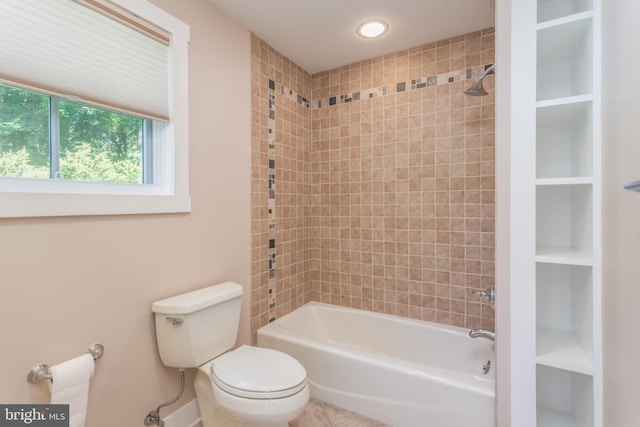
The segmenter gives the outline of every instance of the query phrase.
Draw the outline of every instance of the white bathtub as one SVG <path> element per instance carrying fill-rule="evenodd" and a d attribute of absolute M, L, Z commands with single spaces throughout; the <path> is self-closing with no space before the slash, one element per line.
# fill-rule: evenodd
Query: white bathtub
<path fill-rule="evenodd" d="M 312 302 L 258 330 L 258 345 L 280 350 L 297 358 L 306 367 L 313 397 L 397 427 L 495 427 L 495 367 L 493 342 L 483 338 L 472 339 L 467 335 L 469 330 L 354 309 Z M 484 375 L 483 367 L 490 360 L 490 371 Z"/>

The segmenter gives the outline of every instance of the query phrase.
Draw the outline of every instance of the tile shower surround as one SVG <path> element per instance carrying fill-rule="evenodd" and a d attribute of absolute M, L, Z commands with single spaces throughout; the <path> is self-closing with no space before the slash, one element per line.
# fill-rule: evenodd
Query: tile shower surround
<path fill-rule="evenodd" d="M 312 300 L 466 327 L 494 328 L 494 312 L 487 304 L 470 292 L 490 286 L 494 280 L 494 151 L 495 147 L 493 77 L 483 81 L 490 94 L 484 97 L 464 97 L 463 91 L 494 59 L 494 32 L 491 28 L 311 75 L 252 34 L 252 305 L 251 309 L 253 341 L 257 328 Z"/>

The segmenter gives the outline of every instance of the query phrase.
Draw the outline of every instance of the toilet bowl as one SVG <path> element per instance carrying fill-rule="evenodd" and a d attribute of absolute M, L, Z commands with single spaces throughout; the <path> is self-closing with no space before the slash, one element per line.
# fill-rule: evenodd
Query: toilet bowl
<path fill-rule="evenodd" d="M 204 427 L 250 427 L 255 426 L 284 427 L 303 412 L 310 395 L 305 369 L 296 359 L 280 351 L 243 345 L 233 351 L 238 329 L 243 289 L 238 283 L 226 282 L 152 303 L 152 310 L 155 314 L 157 343 L 161 360 L 165 366 L 180 368 L 198 368 L 194 385 Z"/>
<path fill-rule="evenodd" d="M 290 356 L 281 352 L 269 349 L 246 346 L 242 346 L 237 349 L 226 353 L 198 368 L 195 386 L 197 398 L 204 426 L 213 425 L 234 427 L 263 426 L 288 426 L 288 422 L 299 416 L 303 411 L 310 395 L 305 370 L 299 362 Z"/>

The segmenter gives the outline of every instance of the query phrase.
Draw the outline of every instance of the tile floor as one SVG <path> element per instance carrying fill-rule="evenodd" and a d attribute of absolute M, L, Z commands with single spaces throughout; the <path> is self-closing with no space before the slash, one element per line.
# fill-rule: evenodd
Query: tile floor
<path fill-rule="evenodd" d="M 379 422 L 349 411 L 315 399 L 311 399 L 302 415 L 293 421 L 289 423 L 289 427 L 391 427 L 383 423 Z"/>
<path fill-rule="evenodd" d="M 349 411 L 315 399 L 311 399 L 307 405 L 303 414 L 293 421 L 289 423 L 289 427 L 392 427 L 382 423 Z M 201 422 L 192 427 L 202 427 Z"/>

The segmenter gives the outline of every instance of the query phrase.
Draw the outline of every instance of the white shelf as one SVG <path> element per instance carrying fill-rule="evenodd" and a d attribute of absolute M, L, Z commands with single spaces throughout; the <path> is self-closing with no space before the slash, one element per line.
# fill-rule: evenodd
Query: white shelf
<path fill-rule="evenodd" d="M 591 362 L 577 338 L 572 332 L 564 330 L 538 326 L 537 329 L 537 363 L 546 366 L 588 375 L 593 375 L 593 367 Z"/>
<path fill-rule="evenodd" d="M 593 95 L 589 93 L 590 94 L 586 94 L 571 96 L 561 97 L 544 100 L 536 102 L 536 108 L 540 109 L 544 108 L 575 104 L 586 103 L 593 101 Z"/>
<path fill-rule="evenodd" d="M 594 183 L 593 177 L 564 177 L 562 178 L 540 178 L 536 180 L 536 185 L 540 187 L 549 186 L 561 186 L 584 185 L 590 185 Z"/>
<path fill-rule="evenodd" d="M 594 365 L 594 337 L 593 268 L 588 266 L 557 264 L 536 264 L 536 350 L 537 380 L 538 426 L 576 425 L 582 427 L 594 427 L 594 379 L 596 372 Z"/>
<path fill-rule="evenodd" d="M 552 178 L 572 178 L 591 177 L 593 173 L 593 118 L 592 95 L 555 99 L 538 103 L 536 134 L 536 175 L 538 179 L 538 185 L 556 185 L 550 183 L 542 182 L 541 179 Z M 566 184 L 572 184 L 568 180 Z"/>
<path fill-rule="evenodd" d="M 566 413 L 543 407 L 539 406 L 537 408 L 537 427 L 578 427 L 574 418 L 570 413 Z"/>
<path fill-rule="evenodd" d="M 593 266 L 593 261 L 591 252 L 587 252 L 574 248 L 570 247 L 538 246 L 536 246 L 536 257 L 535 261 L 538 263 L 542 263 L 559 264 L 579 266 Z"/>
<path fill-rule="evenodd" d="M 535 0 L 537 11 L 536 23 L 522 20 L 522 37 L 535 37 L 536 47 L 535 69 L 530 74 L 535 79 L 535 138 L 535 207 L 535 262 L 535 361 L 536 379 L 535 394 L 537 427 L 602 427 L 602 387 L 600 302 L 594 299 L 601 294 L 600 271 L 601 234 L 600 202 L 600 125 L 600 58 L 600 0 Z M 522 425 L 532 425 L 533 414 L 528 414 Z M 531 179 L 530 171 L 523 171 L 527 179 Z"/>
<path fill-rule="evenodd" d="M 558 27 L 569 24 L 579 21 L 588 20 L 593 18 L 593 11 L 587 11 L 583 12 L 564 16 L 543 22 L 538 24 L 537 29 L 539 31 L 544 30 L 549 28 Z"/>
<path fill-rule="evenodd" d="M 538 386 L 536 391 L 537 399 L 537 427 L 557 427 L 564 426 L 587 427 L 594 427 L 593 391 L 594 389 L 592 376 L 544 366 L 538 365 L 536 372 Z"/>
<path fill-rule="evenodd" d="M 592 0 L 537 0 L 538 23 L 542 23 L 582 13 L 593 9 L 593 4 Z"/>
<path fill-rule="evenodd" d="M 571 264 L 586 265 L 591 262 L 593 226 L 592 222 L 593 200 L 593 185 L 583 184 L 581 185 L 546 185 L 537 187 L 536 204 L 536 225 L 537 257 L 565 258 L 569 259 Z"/>
<path fill-rule="evenodd" d="M 588 266 L 538 263 L 536 267 L 536 349 L 537 363 L 547 366 L 589 375 L 593 375 L 593 318 L 593 269 Z"/>
<path fill-rule="evenodd" d="M 546 26 L 537 32 L 537 101 L 591 94 L 593 89 L 593 79 L 592 28 L 593 20 L 590 13 L 579 14 L 579 19 L 567 19 L 562 22 L 552 26 Z"/>

